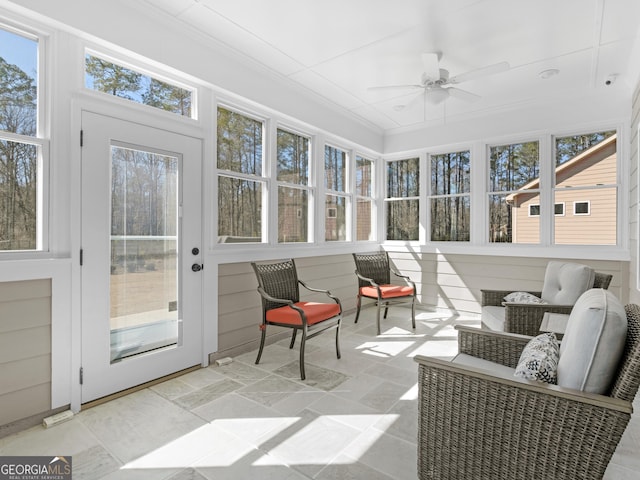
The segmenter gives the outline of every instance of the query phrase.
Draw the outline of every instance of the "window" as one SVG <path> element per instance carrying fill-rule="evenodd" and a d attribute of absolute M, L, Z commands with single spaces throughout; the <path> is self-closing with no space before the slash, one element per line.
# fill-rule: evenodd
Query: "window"
<path fill-rule="evenodd" d="M 346 184 L 347 160 L 347 153 L 338 148 L 327 145 L 325 147 L 325 175 L 326 201 L 327 214 L 325 220 L 325 241 L 345 241 L 347 238 L 347 226 L 346 219 L 347 207 Z"/>
<path fill-rule="evenodd" d="M 540 205 L 538 204 L 529 204 L 529 216 L 540 216 Z M 560 216 L 564 215 L 564 208 L 565 204 L 563 203 L 556 203 L 554 206 L 554 214 Z"/>
<path fill-rule="evenodd" d="M 538 204 L 530 204 L 529 207 L 529 216 L 539 216 L 540 214 L 540 205 Z"/>
<path fill-rule="evenodd" d="M 489 241 L 503 243 L 540 243 L 539 216 L 529 216 L 528 204 L 532 203 L 539 204 L 540 185 L 539 174 L 539 145 L 536 141 L 532 142 L 495 146 L 490 147 L 489 156 Z"/>
<path fill-rule="evenodd" d="M 566 202 L 573 205 L 573 214 L 555 218 L 554 227 L 554 240 L 556 244 L 586 244 L 615 245 L 617 241 L 617 197 L 618 193 L 617 166 L 617 145 L 616 132 L 614 130 L 555 138 L 555 183 L 554 194 L 556 202 Z"/>
<path fill-rule="evenodd" d="M 373 194 L 372 190 L 373 180 L 373 161 L 364 158 L 360 156 L 356 156 L 356 176 L 355 180 L 356 190 L 356 241 L 366 241 L 374 239 L 373 228 Z"/>
<path fill-rule="evenodd" d="M 277 171 L 278 193 L 278 242 L 307 242 L 309 236 L 308 232 L 310 187 L 309 178 L 310 140 L 306 137 L 281 129 L 277 129 Z"/>
<path fill-rule="evenodd" d="M 574 202 L 574 215 L 589 215 L 590 213 L 590 202 L 588 201 L 577 201 L 579 202 Z"/>
<path fill-rule="evenodd" d="M 389 161 L 387 167 L 387 195 L 385 200 L 387 225 L 387 240 L 419 240 L 419 158 L 412 158 L 403 160 Z"/>
<path fill-rule="evenodd" d="M 470 241 L 470 151 L 431 155 L 431 194 L 430 198 L 431 228 L 431 241 Z"/>
<path fill-rule="evenodd" d="M 38 124 L 40 99 L 38 80 L 39 75 L 38 60 L 39 43 L 37 37 L 0 28 L 0 251 L 38 250 L 43 249 L 43 216 L 42 206 L 43 186 L 41 182 L 43 165 L 43 149 L 47 143 L 42 137 Z"/>
<path fill-rule="evenodd" d="M 264 126 L 263 122 L 221 107 L 217 111 L 217 157 L 218 179 L 218 243 L 262 242 L 262 195 L 264 181 L 262 180 L 263 158 L 263 136 Z"/>
<path fill-rule="evenodd" d="M 91 54 L 85 54 L 85 87 L 90 89 L 170 112 L 179 115 L 187 117 L 194 117 L 192 108 L 194 94 L 192 90 L 150 76 Z"/>

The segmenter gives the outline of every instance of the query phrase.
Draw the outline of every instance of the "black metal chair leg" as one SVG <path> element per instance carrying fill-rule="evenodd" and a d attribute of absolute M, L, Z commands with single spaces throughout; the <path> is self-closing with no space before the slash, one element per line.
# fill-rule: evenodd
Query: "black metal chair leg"
<path fill-rule="evenodd" d="M 361 297 L 359 294 L 357 297 L 357 308 L 356 315 L 354 323 L 356 323 L 358 322 L 361 306 Z"/>
<path fill-rule="evenodd" d="M 337 358 L 340 359 L 341 357 L 340 347 L 339 340 L 340 327 L 340 323 L 339 323 L 336 329 L 336 346 Z"/>
<path fill-rule="evenodd" d="M 412 312 L 411 310 L 412 326 L 414 330 L 416 327 L 415 314 L 415 296 L 412 302 Z"/>
<path fill-rule="evenodd" d="M 379 302 L 378 301 L 376 319 L 377 331 L 377 335 L 379 335 L 381 334 L 380 315 L 380 309 L 381 307 Z"/>
<path fill-rule="evenodd" d="M 385 304 L 384 318 L 383 316 L 384 320 L 385 319 L 387 318 L 388 310 L 389 309 L 388 304 Z"/>
<path fill-rule="evenodd" d="M 293 331 L 291 340 L 289 348 L 292 349 L 294 345 L 297 333 L 297 329 L 294 328 Z"/>
<path fill-rule="evenodd" d="M 261 330 L 261 339 L 258 354 L 256 359 L 255 364 L 259 364 L 263 350 L 265 342 L 266 336 L 266 324 L 263 324 L 260 326 Z"/>
<path fill-rule="evenodd" d="M 300 368 L 301 380 L 305 380 L 306 377 L 305 373 L 304 360 L 305 346 L 307 333 L 305 328 L 304 330 L 303 328 L 302 333 L 300 349 L 300 358 L 299 360 L 300 364 Z"/>

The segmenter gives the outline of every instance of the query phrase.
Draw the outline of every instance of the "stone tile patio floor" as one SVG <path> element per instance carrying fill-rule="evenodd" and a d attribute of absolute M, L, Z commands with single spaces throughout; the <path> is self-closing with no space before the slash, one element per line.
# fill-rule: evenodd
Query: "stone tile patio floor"
<path fill-rule="evenodd" d="M 395 306 L 383 322 L 383 335 L 375 336 L 374 309 L 364 309 L 358 324 L 353 323 L 353 314 L 344 317 L 341 338 L 342 359 L 336 359 L 333 333 L 321 335 L 307 342 L 306 381 L 299 380 L 298 344 L 290 351 L 287 339 L 266 347 L 260 365 L 254 365 L 256 350 L 239 356 L 229 365 L 204 368 L 80 412 L 71 420 L 48 429 L 38 426 L 0 439 L 0 455 L 72 455 L 74 480 L 93 479 L 170 479 L 174 480 L 321 479 L 413 480 L 417 478 L 417 365 L 412 358 L 416 353 L 450 359 L 458 350 L 454 324 L 480 325 L 476 316 L 454 316 L 446 312 L 417 311 L 417 329 L 411 330 L 408 309 Z M 640 479 L 640 413 L 635 413 L 605 475 L 606 480 Z"/>

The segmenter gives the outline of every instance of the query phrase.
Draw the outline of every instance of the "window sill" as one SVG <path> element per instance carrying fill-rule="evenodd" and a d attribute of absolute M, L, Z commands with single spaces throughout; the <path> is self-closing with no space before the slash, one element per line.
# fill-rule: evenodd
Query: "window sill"
<path fill-rule="evenodd" d="M 423 245 L 416 242 L 385 242 L 380 245 L 385 250 L 391 252 L 401 252 L 443 254 L 451 254 L 485 256 L 524 257 L 570 259 L 609 260 L 620 261 L 631 261 L 629 250 L 618 246 L 579 245 L 566 245 L 544 246 L 504 244 L 486 245 L 473 245 L 459 242 L 449 243 L 440 242 Z"/>

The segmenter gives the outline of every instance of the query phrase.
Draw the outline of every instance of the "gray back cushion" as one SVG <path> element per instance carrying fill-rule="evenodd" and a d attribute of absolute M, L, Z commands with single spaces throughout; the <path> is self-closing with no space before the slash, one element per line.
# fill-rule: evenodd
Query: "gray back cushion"
<path fill-rule="evenodd" d="M 562 305 L 573 305 L 582 294 L 587 290 L 593 287 L 595 276 L 595 271 L 591 268 L 585 265 L 580 264 L 555 261 L 550 261 L 546 269 L 541 299 L 551 304 Z"/>
<path fill-rule="evenodd" d="M 609 291 L 602 289 L 591 289 L 584 293 L 577 301 L 569 317 L 566 330 L 561 343 L 557 374 L 557 383 L 561 386 L 593 393 L 606 394 L 617 373 L 618 364 L 624 349 L 627 331 L 627 320 L 625 310 L 620 301 Z"/>

